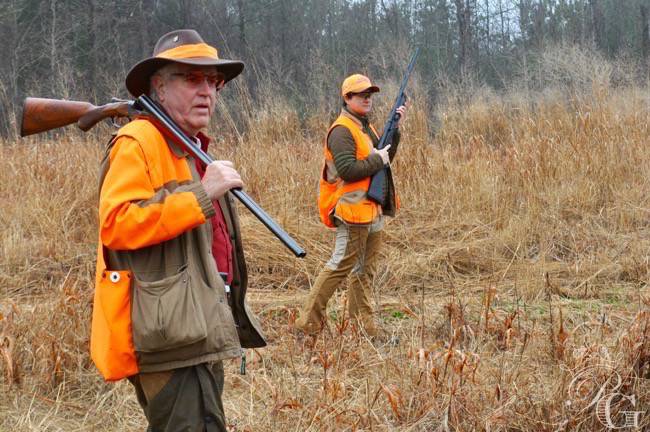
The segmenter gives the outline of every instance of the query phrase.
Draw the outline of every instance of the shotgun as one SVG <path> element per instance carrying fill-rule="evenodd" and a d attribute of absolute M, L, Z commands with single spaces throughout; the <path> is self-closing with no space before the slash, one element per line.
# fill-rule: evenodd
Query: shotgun
<path fill-rule="evenodd" d="M 107 118 L 130 117 L 137 115 L 149 116 L 156 127 L 165 135 L 183 147 L 191 155 L 205 165 L 211 163 L 214 159 L 193 142 L 169 116 L 165 113 L 163 109 L 147 96 L 143 95 L 134 101 L 124 100 L 115 100 L 111 103 L 99 106 L 86 102 L 72 101 L 38 98 L 27 98 L 24 104 L 21 125 L 21 133 L 22 137 L 75 123 L 82 131 L 87 131 L 100 121 Z M 305 257 L 306 253 L 289 234 L 284 231 L 253 199 L 241 189 L 235 188 L 230 191 L 251 212 L 288 248 L 299 258 Z"/>
<path fill-rule="evenodd" d="M 112 103 L 96 106 L 88 102 L 70 101 L 53 99 L 29 97 L 25 99 L 21 121 L 21 137 L 43 132 L 76 123 L 81 130 L 87 131 L 100 121 L 107 118 L 126 117 L 131 117 L 137 114 L 133 108 L 133 102 L 114 99 Z"/>
<path fill-rule="evenodd" d="M 377 146 L 379 150 L 392 143 L 394 133 L 395 133 L 400 116 L 397 112 L 397 108 L 403 105 L 406 101 L 405 89 L 419 53 L 421 47 L 417 47 L 410 61 L 402 81 L 398 94 L 383 130 L 382 135 Z M 391 175 L 390 166 L 386 166 L 372 176 L 370 185 L 367 194 L 370 199 L 383 206 L 386 200 L 388 189 L 387 185 L 388 179 Z"/>

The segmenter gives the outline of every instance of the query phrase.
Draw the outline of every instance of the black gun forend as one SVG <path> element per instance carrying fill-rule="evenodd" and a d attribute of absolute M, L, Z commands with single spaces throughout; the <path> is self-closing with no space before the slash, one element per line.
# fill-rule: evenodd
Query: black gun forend
<path fill-rule="evenodd" d="M 159 126 L 164 129 L 167 135 L 184 148 L 187 152 L 200 161 L 206 166 L 214 161 L 211 156 L 194 143 L 156 103 L 146 95 L 142 95 L 135 100 L 134 104 L 136 109 L 152 117 Z M 229 191 L 250 211 L 288 248 L 293 252 L 296 257 L 305 257 L 306 253 L 289 234 L 282 229 L 251 197 L 242 190 L 237 188 Z"/>
<path fill-rule="evenodd" d="M 396 99 L 391 110 L 387 121 L 384 127 L 382 135 L 377 146 L 378 149 L 381 149 L 392 143 L 394 134 L 396 131 L 400 115 L 396 110 L 406 102 L 406 97 L 405 90 L 411 73 L 414 67 L 415 63 L 420 51 L 420 47 L 417 47 L 410 61 L 404 76 Z M 386 201 L 386 196 L 388 187 L 387 185 L 390 167 L 387 166 L 372 176 L 371 181 L 367 195 L 370 199 L 383 206 Z"/>

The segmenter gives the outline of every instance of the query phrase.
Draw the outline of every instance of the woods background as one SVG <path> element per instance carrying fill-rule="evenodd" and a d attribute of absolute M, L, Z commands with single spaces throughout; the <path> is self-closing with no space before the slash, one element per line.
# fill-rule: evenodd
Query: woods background
<path fill-rule="evenodd" d="M 243 59 L 248 68 L 221 92 L 209 135 L 214 137 L 212 152 L 233 162 L 245 180 L 246 191 L 308 251 L 306 259 L 294 259 L 248 211 L 240 211 L 249 278 L 248 300 L 263 324 L 270 345 L 262 350 L 248 350 L 247 375 L 239 375 L 239 360 L 227 361 L 224 403 L 230 431 L 520 431 L 542 432 L 650 429 L 650 99 L 648 67 L 648 0 L 531 1 L 527 0 L 333 1 L 100 0 L 72 1 L 0 0 L 0 430 L 5 431 L 142 431 L 147 424 L 128 382 L 104 383 L 88 355 L 97 237 L 98 165 L 113 127 L 103 124 L 84 134 L 72 126 L 20 139 L 17 134 L 22 99 L 28 95 L 107 103 L 112 96 L 127 97 L 123 82 L 128 68 L 150 54 L 157 37 L 174 28 L 194 27 L 226 57 Z M 328 326 L 316 339 L 300 338 L 293 329 L 298 307 L 331 252 L 333 236 L 318 220 L 315 202 L 323 136 L 340 105 L 339 86 L 346 74 L 365 71 L 383 90 L 375 98 L 375 125 L 382 126 L 414 45 L 423 49 L 408 88 L 411 103 L 393 169 L 402 204 L 399 216 L 388 223 L 372 298 L 380 326 L 400 344 L 373 344 L 346 319 L 346 290 L 339 290 L 329 304 Z"/>
<path fill-rule="evenodd" d="M 0 131 L 3 135 L 16 134 L 16 115 L 26 95 L 107 102 L 113 96 L 128 97 L 123 82 L 126 72 L 139 60 L 149 56 L 158 37 L 174 28 L 196 28 L 207 42 L 219 47 L 221 56 L 241 59 L 249 66 L 243 77 L 255 100 L 260 86 L 270 82 L 304 117 L 315 101 L 326 102 L 329 110 L 336 109 L 339 82 L 348 74 L 361 70 L 376 79 L 397 77 L 406 63 L 410 49 L 418 43 L 423 49 L 416 71 L 426 83 L 429 101 L 434 103 L 441 77 L 456 82 L 469 81 L 505 89 L 513 79 L 525 78 L 529 86 L 543 86 L 545 78 L 537 67 L 540 55 L 547 48 L 559 45 L 578 46 L 594 50 L 607 58 L 627 58 L 635 64 L 632 73 L 618 79 L 643 79 L 647 77 L 647 66 L 650 49 L 648 0 L 317 0 L 294 1 L 283 0 L 2 0 L 0 61 Z"/>

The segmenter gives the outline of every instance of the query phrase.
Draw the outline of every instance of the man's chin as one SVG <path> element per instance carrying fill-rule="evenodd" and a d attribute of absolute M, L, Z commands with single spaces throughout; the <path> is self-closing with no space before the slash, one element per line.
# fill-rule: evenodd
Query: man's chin
<path fill-rule="evenodd" d="M 191 125 L 196 129 L 203 129 L 207 127 L 209 123 L 210 117 L 207 116 L 198 118 L 194 121 L 193 121 Z"/>

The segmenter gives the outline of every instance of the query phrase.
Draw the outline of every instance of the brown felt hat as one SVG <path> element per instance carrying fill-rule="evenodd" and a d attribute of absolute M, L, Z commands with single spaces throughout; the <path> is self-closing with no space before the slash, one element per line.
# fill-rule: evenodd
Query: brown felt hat
<path fill-rule="evenodd" d="M 128 73 L 126 79 L 126 87 L 135 98 L 149 91 L 149 81 L 152 74 L 160 68 L 170 63 L 177 63 L 202 66 L 215 66 L 219 72 L 224 73 L 226 83 L 241 73 L 244 67 L 243 62 L 236 60 L 220 59 L 217 49 L 205 43 L 197 31 L 189 29 L 171 31 L 162 36 L 155 45 L 153 52 L 153 56 L 137 63 Z"/>

